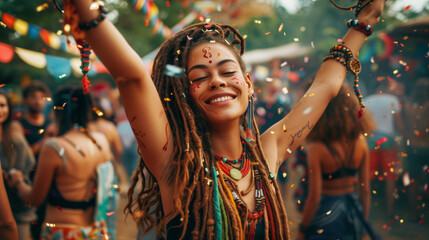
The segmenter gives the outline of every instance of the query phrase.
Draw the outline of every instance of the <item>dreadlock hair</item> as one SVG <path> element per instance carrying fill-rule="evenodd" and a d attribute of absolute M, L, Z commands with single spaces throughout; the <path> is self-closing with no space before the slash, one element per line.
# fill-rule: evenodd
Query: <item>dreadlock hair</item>
<path fill-rule="evenodd" d="M 136 170 L 132 177 L 132 183 L 128 192 L 128 202 L 124 210 L 134 217 L 144 234 L 156 225 L 158 236 L 164 236 L 166 224 L 179 214 L 183 229 L 181 239 L 183 239 L 186 233 L 190 233 L 193 239 L 213 239 L 215 235 L 215 229 L 213 191 L 214 184 L 210 184 L 215 177 L 210 170 L 214 168 L 220 172 L 215 161 L 209 137 L 209 130 L 205 121 L 198 111 L 192 99 L 188 97 L 190 84 L 189 80 L 185 77 L 175 77 L 164 75 L 167 64 L 178 66 L 183 69 L 187 69 L 187 61 L 190 50 L 201 43 L 214 42 L 223 44 L 231 49 L 235 55 L 244 74 L 246 66 L 240 56 L 244 53 L 245 44 L 244 39 L 234 27 L 230 25 L 201 23 L 187 27 L 162 44 L 153 64 L 152 77 L 161 99 L 167 98 L 171 101 L 162 101 L 173 135 L 174 147 L 171 162 L 164 175 L 168 177 L 167 181 L 173 185 L 174 210 L 166 216 L 163 214 L 160 191 L 157 181 L 146 169 L 146 165 L 141 157 Z M 286 215 L 276 181 L 269 178 L 268 164 L 263 154 L 255 119 L 252 119 L 256 142 L 245 142 L 250 159 L 257 164 L 265 190 L 265 196 L 271 207 L 271 223 L 276 226 L 268 226 L 268 221 L 265 221 L 265 234 L 268 239 L 268 230 L 274 227 L 275 231 L 270 230 L 270 234 L 278 239 L 287 239 L 289 235 Z M 248 225 L 248 218 L 241 219 L 230 191 L 220 175 L 218 182 L 219 195 L 225 212 L 224 221 L 224 232 L 231 239 L 243 239 Z M 188 224 L 191 217 L 195 219 L 193 229 L 188 229 Z M 243 129 L 241 129 L 243 140 L 245 138 Z M 237 186 L 233 183 L 233 187 L 238 192 Z M 246 121 L 243 119 L 243 127 Z M 135 191 L 139 191 L 135 197 Z"/>

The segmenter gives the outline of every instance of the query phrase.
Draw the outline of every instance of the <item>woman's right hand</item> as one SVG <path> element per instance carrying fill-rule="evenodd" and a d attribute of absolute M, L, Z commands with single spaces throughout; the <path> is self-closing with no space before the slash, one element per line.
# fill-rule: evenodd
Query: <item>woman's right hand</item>
<path fill-rule="evenodd" d="M 19 170 L 14 169 L 10 171 L 9 172 L 8 174 L 4 173 L 6 174 L 6 178 L 8 181 L 8 185 L 11 187 L 15 187 L 22 181 L 24 181 L 24 177 L 23 173 Z"/>
<path fill-rule="evenodd" d="M 368 0 L 367 1 L 363 1 L 362 5 L 365 6 L 365 4 L 369 1 L 371 1 L 368 5 L 361 10 L 358 15 L 357 18 L 360 22 L 363 22 L 372 26 L 372 27 L 376 25 L 379 22 L 381 14 L 382 14 L 386 0 Z"/>

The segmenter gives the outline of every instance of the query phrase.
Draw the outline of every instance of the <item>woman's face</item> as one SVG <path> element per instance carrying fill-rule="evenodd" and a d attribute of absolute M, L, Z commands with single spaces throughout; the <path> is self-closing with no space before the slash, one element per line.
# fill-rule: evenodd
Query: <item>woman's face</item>
<path fill-rule="evenodd" d="M 6 120 L 8 118 L 9 112 L 10 111 L 8 105 L 6 97 L 4 95 L 0 95 L 0 124 L 3 124 Z"/>
<path fill-rule="evenodd" d="M 251 82 L 249 78 L 245 78 L 235 55 L 229 47 L 219 43 L 203 43 L 191 49 L 188 59 L 186 72 L 191 85 L 189 91 L 199 111 L 210 124 L 216 124 L 233 120 L 239 118 L 246 110 L 248 103 L 249 94 L 253 94 L 253 90 L 251 87 Z"/>

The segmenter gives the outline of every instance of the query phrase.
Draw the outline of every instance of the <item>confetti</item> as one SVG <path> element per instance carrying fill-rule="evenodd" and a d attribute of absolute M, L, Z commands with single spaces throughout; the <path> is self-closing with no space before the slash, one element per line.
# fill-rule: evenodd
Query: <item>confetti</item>
<path fill-rule="evenodd" d="M 40 12 L 46 9 L 47 7 L 48 9 L 48 4 L 46 3 L 43 4 L 36 7 L 36 9 L 37 12 Z"/>
<path fill-rule="evenodd" d="M 286 178 L 287 174 L 286 172 L 283 172 L 283 178 Z"/>
<path fill-rule="evenodd" d="M 187 34 L 187 39 L 190 40 L 194 39 L 188 35 Z"/>
<path fill-rule="evenodd" d="M 106 215 L 109 216 L 113 215 L 115 212 L 113 211 L 111 212 L 107 212 Z"/>
<path fill-rule="evenodd" d="M 265 35 L 268 35 L 272 32 L 266 32 Z"/>
<path fill-rule="evenodd" d="M 287 132 L 286 126 L 287 125 L 283 124 L 283 132 Z"/>
<path fill-rule="evenodd" d="M 299 41 L 299 38 L 294 38 L 294 41 L 297 42 Z"/>
<path fill-rule="evenodd" d="M 278 32 L 281 32 L 284 26 L 284 23 L 281 23 L 278 29 Z"/>
<path fill-rule="evenodd" d="M 287 152 L 290 154 L 293 152 L 288 148 L 287 147 Z"/>
<path fill-rule="evenodd" d="M 275 134 L 275 132 L 274 131 L 270 131 L 271 134 Z"/>
<path fill-rule="evenodd" d="M 57 206 L 57 210 L 58 208 L 59 212 L 62 212 L 62 210 L 60 206 L 58 204 Z"/>
<path fill-rule="evenodd" d="M 409 5 L 405 7 L 404 10 L 404 11 L 408 11 L 411 7 L 411 5 Z"/>
<path fill-rule="evenodd" d="M 287 65 L 288 63 L 289 62 L 285 61 L 283 62 L 282 62 L 280 66 L 283 67 Z"/>
<path fill-rule="evenodd" d="M 376 140 L 376 145 L 378 145 L 379 146 L 388 141 L 387 137 L 383 137 L 381 138 Z"/>
<path fill-rule="evenodd" d="M 166 6 L 169 7 L 170 7 L 170 2 L 167 0 L 166 2 Z"/>
<path fill-rule="evenodd" d="M 63 74 L 58 77 L 61 79 L 67 76 L 66 74 Z"/>
<path fill-rule="evenodd" d="M 39 129 L 38 134 L 40 134 L 44 133 L 44 129 Z"/>
<path fill-rule="evenodd" d="M 296 184 L 291 184 L 291 188 L 293 188 L 295 185 Z"/>
<path fill-rule="evenodd" d="M 6 84 L 0 84 L 0 88 L 4 87 Z"/>
<path fill-rule="evenodd" d="M 185 70 L 177 66 L 173 65 L 167 64 L 165 70 L 165 75 L 173 77 L 177 77 L 181 78 L 183 75 L 184 71 Z"/>
<path fill-rule="evenodd" d="M 332 210 L 328 210 L 330 211 L 326 212 L 326 215 L 330 215 L 332 212 Z"/>
<path fill-rule="evenodd" d="M 343 44 L 343 40 L 339 38 L 338 37 L 337 42 L 341 44 L 342 42 Z"/>
<path fill-rule="evenodd" d="M 164 98 L 164 101 L 171 101 L 171 99 L 169 98 Z"/>
<path fill-rule="evenodd" d="M 266 80 L 268 82 L 273 82 L 273 78 L 269 77 L 267 77 Z"/>
<path fill-rule="evenodd" d="M 287 87 L 283 87 L 282 90 L 283 93 L 286 94 L 288 93 L 288 91 Z"/>
<path fill-rule="evenodd" d="M 309 107 L 303 111 L 304 116 L 305 115 L 309 114 L 312 110 L 312 107 Z"/>
<path fill-rule="evenodd" d="M 257 24 L 261 24 L 261 20 L 255 20 L 253 21 Z"/>
<path fill-rule="evenodd" d="M 314 43 L 315 42 L 311 41 L 311 47 L 314 48 L 315 46 L 314 47 Z"/>

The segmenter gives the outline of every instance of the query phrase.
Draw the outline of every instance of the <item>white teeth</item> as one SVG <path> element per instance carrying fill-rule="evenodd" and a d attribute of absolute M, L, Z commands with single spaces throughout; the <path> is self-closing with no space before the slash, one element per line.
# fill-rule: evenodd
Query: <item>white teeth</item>
<path fill-rule="evenodd" d="M 220 97 L 212 100 L 209 102 L 214 103 L 226 101 L 232 99 L 232 97 L 230 96 L 223 96 L 225 97 Z"/>

